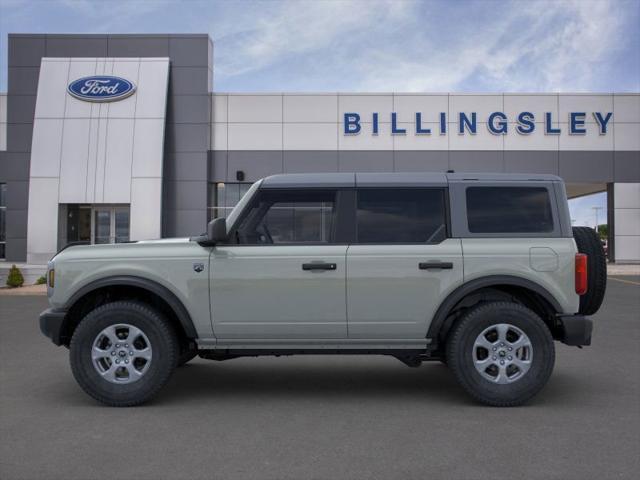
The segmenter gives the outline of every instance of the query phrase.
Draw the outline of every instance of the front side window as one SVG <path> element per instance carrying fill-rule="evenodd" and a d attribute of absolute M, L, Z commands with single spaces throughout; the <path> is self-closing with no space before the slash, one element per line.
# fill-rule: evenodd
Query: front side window
<path fill-rule="evenodd" d="M 262 190 L 258 195 L 244 217 L 235 233 L 235 241 L 240 244 L 260 245 L 281 244 L 328 244 L 333 241 L 336 212 L 336 191 L 328 191 Z"/>
<path fill-rule="evenodd" d="M 471 233 L 548 233 L 554 231 L 554 225 L 550 200 L 548 190 L 543 187 L 470 187 L 466 189 L 466 199 L 468 222 L 468 228 Z"/>
<path fill-rule="evenodd" d="M 357 241 L 364 244 L 379 243 L 438 243 L 446 238 L 446 222 L 444 190 L 435 188 L 395 189 L 386 188 L 361 189 L 357 193 Z"/>

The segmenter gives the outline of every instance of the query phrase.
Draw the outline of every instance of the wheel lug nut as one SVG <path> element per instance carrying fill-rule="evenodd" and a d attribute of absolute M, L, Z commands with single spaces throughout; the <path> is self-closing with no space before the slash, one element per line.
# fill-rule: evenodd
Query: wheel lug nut
<path fill-rule="evenodd" d="M 120 363 L 120 360 L 118 359 L 116 359 L 115 363 L 118 364 Z"/>
<path fill-rule="evenodd" d="M 120 347 L 120 344 L 116 344 L 115 347 L 118 348 Z"/>
<path fill-rule="evenodd" d="M 503 347 L 506 345 L 503 343 L 502 343 L 499 345 Z"/>
<path fill-rule="evenodd" d="M 508 350 L 511 351 L 514 349 L 512 347 L 508 347 Z"/>
<path fill-rule="evenodd" d="M 508 356 L 508 360 L 512 360 L 512 356 Z"/>
<path fill-rule="evenodd" d="M 128 348 L 130 346 L 127 344 L 125 344 L 125 348 Z"/>
<path fill-rule="evenodd" d="M 114 351 L 112 351 L 111 354 L 113 356 L 117 353 Z"/>
<path fill-rule="evenodd" d="M 129 362 L 129 360 L 125 360 L 125 363 L 128 364 Z"/>
<path fill-rule="evenodd" d="M 133 356 L 133 351 L 130 351 L 129 354 L 131 356 Z"/>
<path fill-rule="evenodd" d="M 504 365 L 505 362 L 503 361 L 505 360 L 501 360 L 500 363 L 502 365 Z"/>
<path fill-rule="evenodd" d="M 494 360 L 498 359 L 496 358 L 498 357 L 494 355 L 492 358 Z"/>
<path fill-rule="evenodd" d="M 497 350 L 497 347 L 493 347 L 492 350 L 495 351 Z"/>

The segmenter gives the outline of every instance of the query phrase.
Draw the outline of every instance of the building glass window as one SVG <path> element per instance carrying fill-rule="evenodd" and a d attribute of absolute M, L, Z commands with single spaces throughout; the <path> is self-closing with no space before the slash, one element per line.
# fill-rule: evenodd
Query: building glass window
<path fill-rule="evenodd" d="M 4 259 L 6 252 L 6 183 L 0 183 L 0 259 Z"/>
<path fill-rule="evenodd" d="M 209 184 L 208 195 L 208 220 L 210 221 L 215 218 L 226 217 L 248 190 L 253 183 L 248 183 L 213 183 Z"/>
<path fill-rule="evenodd" d="M 549 194 L 546 188 L 542 187 L 468 187 L 466 191 L 468 226 L 470 233 L 547 233 L 553 231 L 554 225 Z"/>
<path fill-rule="evenodd" d="M 438 243 L 446 239 L 446 219 L 444 193 L 442 189 L 372 189 L 358 190 L 357 205 L 357 242 L 364 244 L 380 244 L 393 243 L 400 244 L 423 243 Z"/>

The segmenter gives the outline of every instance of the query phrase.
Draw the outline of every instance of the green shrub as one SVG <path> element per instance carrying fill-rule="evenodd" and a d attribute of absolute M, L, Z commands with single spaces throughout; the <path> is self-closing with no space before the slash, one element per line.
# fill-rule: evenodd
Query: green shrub
<path fill-rule="evenodd" d="M 24 282 L 24 279 L 22 274 L 15 264 L 10 269 L 7 279 L 6 285 L 13 288 L 22 286 Z"/>
<path fill-rule="evenodd" d="M 35 283 L 37 285 L 41 285 L 46 284 L 47 280 L 45 276 L 43 275 L 38 278 Z"/>

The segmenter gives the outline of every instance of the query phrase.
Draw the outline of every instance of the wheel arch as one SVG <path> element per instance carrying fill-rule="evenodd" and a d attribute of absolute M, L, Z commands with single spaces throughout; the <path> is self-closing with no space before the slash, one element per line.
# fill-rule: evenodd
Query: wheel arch
<path fill-rule="evenodd" d="M 538 313 L 549 327 L 553 333 L 556 328 L 554 321 L 555 314 L 560 313 L 562 309 L 561 305 L 547 289 L 532 281 L 521 277 L 506 275 L 495 275 L 472 280 L 461 285 L 451 292 L 438 308 L 428 329 L 427 338 L 431 339 L 433 347 L 437 347 L 446 336 L 457 317 L 456 313 L 463 308 L 465 300 L 472 299 L 476 300 L 472 305 L 485 301 L 483 297 L 494 295 L 502 295 L 511 297 L 516 299 Z"/>
<path fill-rule="evenodd" d="M 121 275 L 107 277 L 91 282 L 77 290 L 65 303 L 64 308 L 67 312 L 61 331 L 60 337 L 61 343 L 68 345 L 74 330 L 86 313 L 99 305 L 120 299 L 141 300 L 157 308 L 168 317 L 180 335 L 188 339 L 197 339 L 197 333 L 190 315 L 183 303 L 171 290 L 155 281 L 135 276 Z"/>

